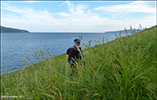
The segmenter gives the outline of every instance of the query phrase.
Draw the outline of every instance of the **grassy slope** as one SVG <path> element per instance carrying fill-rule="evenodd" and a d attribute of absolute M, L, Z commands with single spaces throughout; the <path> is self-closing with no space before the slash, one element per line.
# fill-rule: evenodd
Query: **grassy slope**
<path fill-rule="evenodd" d="M 156 39 L 157 26 L 151 28 L 135 34 L 129 36 L 118 38 L 116 40 L 109 42 L 105 44 L 97 45 L 88 49 L 84 49 L 84 57 L 85 65 L 81 64 L 83 62 L 79 62 L 78 68 L 74 76 L 71 76 L 71 70 L 68 63 L 66 54 L 63 54 L 44 61 L 39 63 L 35 64 L 28 68 L 24 68 L 18 71 L 12 73 L 6 74 L 1 76 L 1 94 L 7 96 L 11 95 L 18 96 L 25 96 L 26 98 L 43 99 L 41 98 L 62 99 L 60 98 L 67 99 L 90 99 L 88 98 L 97 99 L 153 99 L 157 99 L 157 89 L 156 82 L 157 84 L 156 76 L 157 78 L 156 69 L 156 62 L 157 64 L 156 55 L 157 48 L 156 44 L 157 38 Z"/>

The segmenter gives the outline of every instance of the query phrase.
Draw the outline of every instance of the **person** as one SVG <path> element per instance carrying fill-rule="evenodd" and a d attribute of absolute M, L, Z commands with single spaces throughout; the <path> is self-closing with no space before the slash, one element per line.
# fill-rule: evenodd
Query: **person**
<path fill-rule="evenodd" d="M 71 65 L 71 68 L 76 68 L 76 61 L 78 61 L 78 59 L 83 59 L 83 57 L 80 45 L 80 39 L 74 39 L 74 46 L 73 47 L 68 49 L 67 51 L 68 57 L 68 61 Z M 69 53 L 68 54 L 68 52 L 69 52 Z"/>

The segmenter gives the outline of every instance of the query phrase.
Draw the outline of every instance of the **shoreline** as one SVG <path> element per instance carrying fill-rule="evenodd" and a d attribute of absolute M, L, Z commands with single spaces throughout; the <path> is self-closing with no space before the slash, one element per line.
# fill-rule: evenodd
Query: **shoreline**
<path fill-rule="evenodd" d="M 24 65 L 23 68 L 16 70 L 17 71 L 7 72 L 7 74 L 8 74 L 20 71 L 24 68 Z M 64 55 L 66 55 L 66 53 L 62 53 L 62 54 L 57 55 L 53 57 L 53 58 L 57 57 Z M 105 42 L 104 44 L 108 44 L 107 43 L 115 41 L 115 40 L 118 38 L 114 39 L 110 41 Z M 125 36 L 118 37 L 121 38 L 133 35 L 133 34 L 130 33 L 130 35 L 128 34 Z M 101 44 L 97 44 L 90 47 L 91 48 L 92 48 L 96 46 L 103 45 Z M 27 68 L 28 68 L 32 66 L 33 64 L 30 64 L 31 65 L 26 67 Z M 39 62 L 40 64 L 41 63 L 45 60 L 42 59 L 43 60 Z M 0 76 L 5 75 L 5 71 L 4 74 L 0 74 L 2 75 Z M 86 49 L 87 48 L 83 48 L 82 50 Z M 52 58 L 52 57 L 47 59 L 46 60 L 47 60 Z M 36 64 L 38 63 L 38 62 L 36 62 L 37 63 L 33 63 Z M 135 32 L 134 34 L 136 34 Z"/>
<path fill-rule="evenodd" d="M 124 37 L 134 35 L 130 33 L 126 34 L 125 36 L 121 36 L 118 38 L 123 38 Z M 22 70 L 24 66 L 24 64 L 22 68 L 15 71 L 7 72 L 7 74 L 16 72 L 17 71 Z M 114 39 L 110 41 L 106 41 L 109 39 L 106 40 L 104 44 L 111 42 L 117 39 L 117 38 Z M 95 44 L 89 48 L 95 47 L 93 46 L 101 45 L 103 43 L 99 44 Z M 66 54 L 67 53 L 64 53 L 54 56 L 55 57 Z M 5 74 L 5 70 L 2 75 L 1 73 L 1 76 Z M 87 47 L 85 47 L 81 50 L 83 50 Z M 49 58 L 45 60 L 51 59 L 52 58 Z M 42 59 L 43 60 L 39 62 L 41 62 L 45 61 Z M 93 40 L 92 40 L 93 42 L 95 41 Z M 36 61 L 35 65 L 37 63 Z M 29 64 L 32 65 L 34 64 Z M 39 32 L 39 34 L 40 34 L 40 33 Z M 42 34 L 42 33 L 41 32 L 41 34 Z M 70 34 L 71 34 L 71 33 L 70 32 Z M 104 34 L 105 34 L 105 33 L 104 32 Z M 115 33 L 114 32 L 114 34 L 115 34 Z M 135 34 L 135 33 L 134 32 L 134 34 Z M 83 43 L 82 42 L 82 44 L 83 44 Z M 85 42 L 85 44 L 86 44 L 86 43 Z M 28 69 L 28 66 L 27 67 Z"/>

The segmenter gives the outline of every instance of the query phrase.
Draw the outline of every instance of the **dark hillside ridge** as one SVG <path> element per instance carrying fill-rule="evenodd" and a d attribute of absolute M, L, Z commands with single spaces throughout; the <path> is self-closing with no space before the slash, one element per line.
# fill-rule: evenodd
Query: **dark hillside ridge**
<path fill-rule="evenodd" d="M 1 33 L 31 33 L 29 31 L 20 29 L 11 28 L 0 26 L 0 29 Z"/>
<path fill-rule="evenodd" d="M 134 30 L 127 29 L 127 33 L 130 33 L 135 32 L 136 34 L 136 32 L 144 30 L 145 29 L 132 29 Z M 119 33 L 121 31 L 121 33 L 126 33 L 126 30 L 120 30 L 118 31 L 107 31 L 104 33 Z"/>

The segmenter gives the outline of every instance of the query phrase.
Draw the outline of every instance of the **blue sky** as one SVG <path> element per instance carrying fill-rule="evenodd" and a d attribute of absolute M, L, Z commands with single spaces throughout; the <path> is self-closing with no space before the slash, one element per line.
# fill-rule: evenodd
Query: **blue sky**
<path fill-rule="evenodd" d="M 143 27 L 149 27 L 155 25 L 156 25 L 156 1 L 2 1 L 1 4 L 1 25 L 4 26 L 29 30 L 31 32 L 102 32 L 109 31 L 118 30 L 131 27 L 130 26 L 130 25 L 134 28 L 138 28 L 140 23 Z"/>

